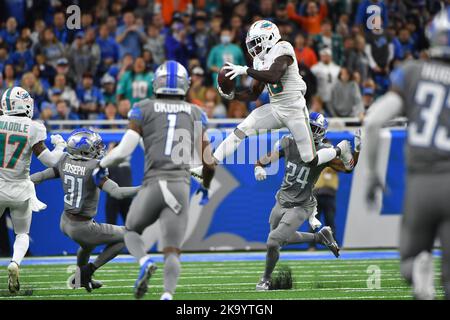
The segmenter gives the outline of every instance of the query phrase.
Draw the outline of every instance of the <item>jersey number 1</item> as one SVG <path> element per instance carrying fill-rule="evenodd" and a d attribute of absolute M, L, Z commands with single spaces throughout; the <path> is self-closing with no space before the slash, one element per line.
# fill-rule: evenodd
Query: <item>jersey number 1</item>
<path fill-rule="evenodd" d="M 15 135 L 14 134 L 8 135 L 5 133 L 0 133 L 0 168 L 14 169 L 14 168 L 24 149 L 27 142 L 27 136 Z M 5 165 L 5 158 L 6 144 L 11 145 L 15 145 L 16 147 L 9 161 Z"/>
<path fill-rule="evenodd" d="M 169 156 L 171 155 L 174 137 L 177 115 L 175 114 L 170 114 L 167 116 L 168 122 L 168 128 L 166 140 L 164 155 Z"/>

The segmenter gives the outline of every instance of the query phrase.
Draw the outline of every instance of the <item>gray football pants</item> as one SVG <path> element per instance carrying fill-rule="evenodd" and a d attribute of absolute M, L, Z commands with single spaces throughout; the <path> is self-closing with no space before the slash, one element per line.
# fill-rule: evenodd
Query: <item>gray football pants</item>
<path fill-rule="evenodd" d="M 423 251 L 431 251 L 435 240 L 439 237 L 442 248 L 442 281 L 447 299 L 450 299 L 450 200 L 449 196 L 450 184 L 450 173 L 440 174 L 413 174 L 409 173 L 407 179 L 408 180 L 405 202 L 405 208 L 401 226 L 400 239 L 401 271 L 407 281 L 411 282 L 412 278 L 412 265 L 414 257 Z"/>
<path fill-rule="evenodd" d="M 89 262 L 89 258 L 92 251 L 99 245 L 106 245 L 106 247 L 93 263 L 96 268 L 100 267 L 117 256 L 124 247 L 125 246 L 124 241 L 125 228 L 123 226 L 119 226 L 108 224 L 99 224 L 93 220 L 83 221 L 75 221 L 70 219 L 64 212 L 61 216 L 60 224 L 60 228 L 63 233 L 80 245 L 77 255 L 77 265 L 81 267 Z"/>
<path fill-rule="evenodd" d="M 180 248 L 184 239 L 188 218 L 189 199 L 190 185 L 184 180 L 178 181 L 167 181 L 167 188 L 164 192 L 168 191 L 171 195 L 163 195 L 163 191 L 159 183 L 149 183 L 142 187 L 132 202 L 126 221 L 126 227 L 127 231 L 133 231 L 141 235 L 145 228 L 151 225 L 159 219 L 162 237 L 162 244 L 163 248 L 171 247 L 172 248 Z M 180 212 L 176 213 L 167 202 L 167 197 L 171 197 L 178 202 L 178 208 Z"/>

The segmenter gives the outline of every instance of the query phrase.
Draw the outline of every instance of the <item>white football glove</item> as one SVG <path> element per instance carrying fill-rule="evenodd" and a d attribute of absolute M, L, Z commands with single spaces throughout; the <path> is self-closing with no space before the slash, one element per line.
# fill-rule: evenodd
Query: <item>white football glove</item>
<path fill-rule="evenodd" d="M 230 70 L 229 72 L 224 75 L 227 77 L 229 77 L 230 80 L 232 80 L 238 76 L 242 75 L 246 75 L 248 67 L 246 66 L 235 65 L 229 62 L 227 62 L 225 67 L 223 68 L 226 70 Z"/>
<path fill-rule="evenodd" d="M 54 146 L 55 148 L 58 147 L 64 149 L 66 147 L 66 143 L 62 136 L 58 134 L 54 134 L 56 135 L 51 135 L 51 142 Z"/>
<path fill-rule="evenodd" d="M 258 181 L 262 181 L 266 179 L 267 178 L 267 174 L 264 168 L 260 166 L 256 166 L 254 170 L 255 179 Z"/>
<path fill-rule="evenodd" d="M 234 99 L 235 93 L 233 90 L 232 92 L 228 94 L 224 93 L 219 85 L 217 85 L 217 89 L 220 95 L 224 98 L 228 100 L 230 100 Z"/>
<path fill-rule="evenodd" d="M 354 133 L 354 148 L 355 152 L 360 152 L 361 148 L 362 139 L 361 138 L 361 129 L 357 129 Z"/>

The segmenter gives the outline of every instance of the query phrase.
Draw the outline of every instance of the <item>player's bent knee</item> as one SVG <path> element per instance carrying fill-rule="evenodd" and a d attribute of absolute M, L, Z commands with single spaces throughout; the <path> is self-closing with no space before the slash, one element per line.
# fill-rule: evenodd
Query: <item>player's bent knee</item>
<path fill-rule="evenodd" d="M 279 239 L 272 234 L 269 234 L 269 236 L 266 243 L 268 249 L 279 249 L 281 247 L 282 243 Z"/>
<path fill-rule="evenodd" d="M 315 156 L 312 152 L 311 154 L 307 153 L 308 154 L 300 154 L 301 158 L 303 162 L 311 165 L 312 166 L 316 166 L 318 162 L 318 158 L 317 153 Z"/>

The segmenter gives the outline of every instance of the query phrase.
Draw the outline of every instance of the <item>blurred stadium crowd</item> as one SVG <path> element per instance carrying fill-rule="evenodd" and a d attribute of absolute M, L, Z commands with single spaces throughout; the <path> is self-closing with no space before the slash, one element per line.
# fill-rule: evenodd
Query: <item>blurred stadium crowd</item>
<path fill-rule="evenodd" d="M 242 118 L 255 108 L 269 101 L 268 93 L 264 92 L 255 102 L 223 101 L 215 88 L 217 72 L 225 62 L 252 65 L 245 48 L 246 29 L 256 20 L 269 19 L 277 24 L 284 39 L 293 43 L 302 74 L 308 86 L 307 100 L 310 110 L 323 112 L 332 117 L 362 117 L 375 97 L 385 92 L 389 85 L 389 72 L 400 62 L 409 59 L 427 59 L 424 28 L 433 13 L 439 9 L 439 1 L 360 0 L 273 1 L 269 0 L 110 0 L 88 1 L 40 0 L 1 0 L 0 8 L 0 91 L 19 85 L 29 91 L 36 101 L 35 117 L 43 120 L 54 119 L 125 119 L 132 104 L 141 99 L 152 96 L 152 79 L 155 68 L 166 59 L 177 60 L 188 68 L 192 81 L 188 99 L 202 107 L 210 118 Z M 66 7 L 75 3 L 81 7 L 81 29 L 69 30 L 66 24 Z M 367 22 L 370 17 L 367 8 L 374 4 L 380 7 L 380 19 L 374 22 L 378 27 L 369 29 Z M 242 78 L 238 80 L 238 87 L 248 87 L 252 79 Z"/>

